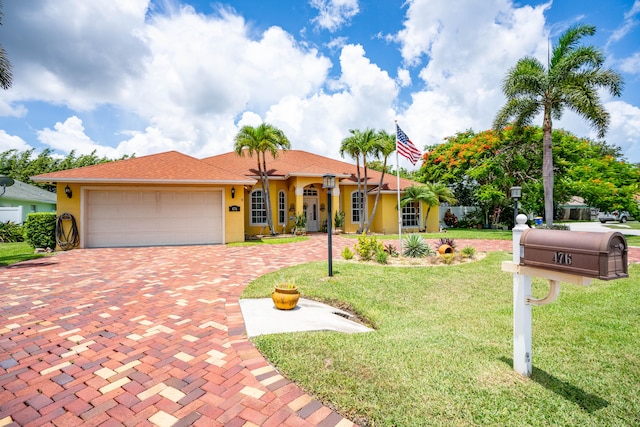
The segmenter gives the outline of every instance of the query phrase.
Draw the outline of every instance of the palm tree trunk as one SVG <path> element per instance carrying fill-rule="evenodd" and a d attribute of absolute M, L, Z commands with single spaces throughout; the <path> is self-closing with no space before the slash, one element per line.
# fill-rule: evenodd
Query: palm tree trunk
<path fill-rule="evenodd" d="M 375 201 L 374 199 L 374 204 L 371 215 L 367 223 L 367 228 L 363 231 L 367 232 L 369 231 L 370 225 L 374 218 L 381 193 L 381 190 L 385 174 L 387 164 L 388 156 L 385 156 L 382 169 L 381 177 L 379 181 Z"/>
<path fill-rule="evenodd" d="M 543 181 L 544 197 L 545 219 L 547 226 L 553 226 L 554 200 L 553 196 L 554 182 L 553 160 L 552 139 L 552 128 L 551 111 L 550 107 L 546 107 L 544 112 L 543 131 L 543 163 L 542 167 Z"/>
<path fill-rule="evenodd" d="M 263 167 L 264 180 L 265 194 L 265 205 L 266 209 L 267 221 L 270 231 L 270 235 L 276 235 L 275 231 L 271 206 L 270 194 L 269 185 L 268 175 L 268 171 L 266 167 L 266 153 L 264 152 L 262 153 Z"/>
<path fill-rule="evenodd" d="M 364 178 L 364 188 L 363 195 L 364 195 L 361 214 L 360 219 L 360 229 L 363 231 L 367 231 L 369 227 L 368 224 L 368 171 L 366 157 L 366 153 L 363 153 Z"/>
<path fill-rule="evenodd" d="M 361 227 L 362 221 L 362 204 L 360 203 L 360 199 L 362 186 L 360 176 L 360 160 L 359 153 L 356 158 L 357 177 L 357 181 L 358 203 L 358 207 L 360 214 L 360 224 L 359 228 L 357 232 L 359 235 L 362 231 L 362 225 Z M 364 202 L 363 198 L 361 202 Z"/>

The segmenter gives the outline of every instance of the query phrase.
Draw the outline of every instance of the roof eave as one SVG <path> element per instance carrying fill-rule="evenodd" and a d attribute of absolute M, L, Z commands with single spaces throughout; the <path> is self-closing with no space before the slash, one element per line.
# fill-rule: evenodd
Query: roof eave
<path fill-rule="evenodd" d="M 88 184 L 129 184 L 133 183 L 140 184 L 176 184 L 183 185 L 187 184 L 192 185 L 196 184 L 203 185 L 254 185 L 257 181 L 249 179 L 243 180 L 179 180 L 157 179 L 116 179 L 94 178 L 46 178 L 32 177 L 33 181 L 38 182 L 46 182 L 53 183 L 58 182 Z"/>

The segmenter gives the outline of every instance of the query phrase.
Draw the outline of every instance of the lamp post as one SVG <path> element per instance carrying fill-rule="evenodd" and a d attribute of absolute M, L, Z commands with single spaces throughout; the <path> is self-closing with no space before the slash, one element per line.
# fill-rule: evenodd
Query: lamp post
<path fill-rule="evenodd" d="M 518 200 L 521 198 L 522 194 L 522 188 L 519 186 L 514 186 L 510 188 L 510 194 L 512 199 L 513 197 L 514 201 L 514 227 L 517 223 L 516 220 L 518 213 Z"/>
<path fill-rule="evenodd" d="M 328 250 L 328 275 L 329 277 L 333 276 L 332 267 L 332 189 L 335 188 L 336 176 L 331 174 L 324 174 L 323 177 L 323 188 L 327 188 L 327 205 L 328 211 L 327 216 Z"/>

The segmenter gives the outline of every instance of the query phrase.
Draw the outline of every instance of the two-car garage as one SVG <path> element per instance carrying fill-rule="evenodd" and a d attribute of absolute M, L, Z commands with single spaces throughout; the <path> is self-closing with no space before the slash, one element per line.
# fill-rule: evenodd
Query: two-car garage
<path fill-rule="evenodd" d="M 88 188 L 84 189 L 84 248 L 174 245 L 207 244 L 224 243 L 224 221 L 222 195 L 222 189 L 208 189 L 187 188 Z"/>

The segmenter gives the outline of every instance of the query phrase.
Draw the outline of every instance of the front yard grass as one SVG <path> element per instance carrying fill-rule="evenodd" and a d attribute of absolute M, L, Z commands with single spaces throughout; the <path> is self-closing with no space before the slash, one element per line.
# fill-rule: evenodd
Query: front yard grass
<path fill-rule="evenodd" d="M 330 302 L 345 302 L 377 328 L 376 332 L 350 335 L 332 332 L 290 333 L 257 337 L 252 341 L 281 372 L 316 398 L 334 407 L 346 417 L 364 426 L 485 425 L 571 425 L 632 426 L 640 421 L 640 327 L 640 264 L 630 266 L 630 278 L 608 282 L 596 281 L 588 288 L 564 283 L 558 300 L 553 304 L 533 308 L 533 374 L 531 378 L 521 377 L 512 370 L 512 275 L 501 271 L 500 262 L 512 258 L 506 252 L 496 252 L 479 261 L 463 265 L 420 268 L 404 268 L 377 266 L 341 261 L 334 263 L 334 278 L 327 278 L 326 262 L 312 263 L 285 269 L 262 277 L 249 285 L 241 297 L 268 297 L 275 282 L 283 280 L 293 281 L 300 287 L 302 296 Z M 549 288 L 545 281 L 534 279 L 535 297 L 543 297 Z"/>
<path fill-rule="evenodd" d="M 17 243 L 0 243 L 0 266 L 5 266 L 23 261 L 40 258 L 44 256 L 48 256 L 50 254 L 35 254 L 33 249 L 27 242 L 21 242 Z"/>

